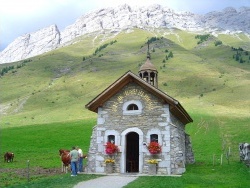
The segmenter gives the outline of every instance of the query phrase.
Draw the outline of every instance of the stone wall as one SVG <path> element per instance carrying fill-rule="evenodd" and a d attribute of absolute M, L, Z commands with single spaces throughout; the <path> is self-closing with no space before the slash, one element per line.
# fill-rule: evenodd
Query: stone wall
<path fill-rule="evenodd" d="M 171 143 L 170 141 L 171 147 L 171 174 L 181 174 L 185 172 L 185 162 L 186 164 L 185 157 L 185 136 L 184 127 L 183 123 L 182 123 L 171 114 L 171 121 L 170 125 L 171 135 Z"/>
<path fill-rule="evenodd" d="M 184 125 L 169 112 L 169 105 L 164 103 L 159 99 L 149 93 L 135 83 L 130 83 L 113 96 L 98 109 L 98 117 L 97 124 L 93 129 L 89 151 L 88 166 L 88 172 L 102 173 L 105 172 L 105 167 L 104 160 L 108 157 L 105 153 L 105 147 L 104 146 L 107 141 L 108 135 L 115 135 L 115 144 L 119 146 L 121 152 L 114 156 L 112 156 L 116 161 L 114 169 L 116 173 L 124 173 L 126 156 L 124 155 L 125 149 L 125 136 L 129 131 L 139 133 L 139 150 L 140 156 L 139 161 L 139 169 L 140 173 L 148 173 L 148 166 L 146 160 L 154 158 L 161 160 L 158 164 L 157 169 L 157 174 L 182 174 L 185 170 L 186 154 Z M 150 134 L 158 134 L 158 141 L 162 146 L 162 153 L 158 155 L 151 155 L 148 151 L 144 143 L 150 143 Z M 126 106 L 131 103 L 134 103 L 140 108 L 135 111 L 126 111 Z"/>
<path fill-rule="evenodd" d="M 186 154 L 186 164 L 193 164 L 195 161 L 194 154 L 192 148 L 191 139 L 190 141 L 190 136 L 187 134 L 185 134 L 185 142 L 186 150 L 185 148 Z"/>

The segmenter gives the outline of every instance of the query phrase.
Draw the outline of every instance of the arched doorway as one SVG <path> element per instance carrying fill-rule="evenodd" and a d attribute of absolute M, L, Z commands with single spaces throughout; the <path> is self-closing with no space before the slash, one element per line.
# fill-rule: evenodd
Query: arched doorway
<path fill-rule="evenodd" d="M 135 172 L 139 172 L 139 135 L 135 132 L 129 132 L 126 136 L 126 172 L 130 172 L 131 173 Z"/>

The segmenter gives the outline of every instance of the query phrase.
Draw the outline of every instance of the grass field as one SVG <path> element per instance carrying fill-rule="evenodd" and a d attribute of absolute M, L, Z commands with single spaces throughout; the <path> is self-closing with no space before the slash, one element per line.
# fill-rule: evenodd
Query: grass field
<path fill-rule="evenodd" d="M 61 164 L 58 153 L 59 148 L 65 148 L 70 149 L 72 145 L 77 145 L 81 147 L 84 153 L 88 152 L 89 144 L 92 128 L 95 124 L 95 119 L 72 122 L 55 123 L 8 128 L 1 129 L 1 155 L 10 148 L 15 154 L 15 159 L 13 163 L 4 163 L 0 161 L 1 169 L 13 169 L 9 171 L 2 171 L 0 177 L 1 178 L 0 187 L 10 186 L 13 187 L 60 187 L 62 182 L 66 187 L 70 187 L 80 181 L 98 177 L 94 175 L 80 175 L 73 181 L 69 174 L 65 175 L 60 173 L 50 174 L 38 173 L 38 166 L 42 169 L 59 169 Z M 245 133 L 250 131 L 250 127 L 246 125 L 250 119 L 248 118 L 236 119 L 228 117 L 214 117 L 203 114 L 191 114 L 195 122 L 187 126 L 187 131 L 191 136 L 196 162 L 195 164 L 187 166 L 187 172 L 181 177 L 140 177 L 135 181 L 125 187 L 153 187 L 157 184 L 157 187 L 228 187 L 240 187 L 244 188 L 248 186 L 250 182 L 250 169 L 246 167 L 243 163 L 239 162 L 238 143 L 242 140 L 247 140 L 249 135 Z M 29 159 L 30 177 L 30 182 L 27 184 L 27 162 Z M 226 153 L 229 147 L 231 148 L 231 154 L 228 161 L 226 158 Z M 237 127 L 243 127 L 245 131 L 239 132 Z M 23 172 L 16 171 L 16 169 L 25 169 Z M 223 158 L 222 165 L 220 159 L 223 154 Z M 212 159 L 215 154 L 215 160 Z"/>
<path fill-rule="evenodd" d="M 160 30 L 154 33 L 137 29 L 129 33 L 123 32 L 118 35 L 113 35 L 106 33 L 96 36 L 95 34 L 79 37 L 74 44 L 61 48 L 33 58 L 23 67 L 9 72 L 0 78 L 1 92 L 0 98 L 1 120 L 1 126 L 6 127 L 25 125 L 41 124 L 82 119 L 94 118 L 94 114 L 83 108 L 86 104 L 128 70 L 137 73 L 141 64 L 145 62 L 147 50 L 147 40 L 154 36 L 159 38 L 150 44 L 151 60 L 158 70 L 159 88 L 181 102 L 188 111 L 199 108 L 207 113 L 214 111 L 227 115 L 229 111 L 235 115 L 247 116 L 249 112 L 250 101 L 249 97 L 250 89 L 250 62 L 241 63 L 237 62 L 232 58 L 235 52 L 230 49 L 236 42 L 238 47 L 241 43 L 248 51 L 250 40 L 245 36 L 235 37 L 227 35 L 220 35 L 219 39 L 223 41 L 223 45 L 214 46 L 215 37 L 201 45 L 197 45 L 197 40 L 194 33 L 177 30 Z M 17 66 L 23 62 L 17 62 L 9 64 L 0 64 L 0 69 L 10 65 Z M 95 50 L 105 43 L 109 45 L 94 55 Z M 173 52 L 174 57 L 163 62 L 169 51 Z M 110 41 L 118 41 L 111 46 Z"/>
<path fill-rule="evenodd" d="M 156 41 L 150 44 L 151 60 L 158 69 L 159 88 L 179 101 L 191 116 L 195 122 L 187 125 L 186 130 L 191 136 L 196 163 L 187 167 L 187 171 L 181 178 L 167 177 L 140 177 L 126 187 L 188 187 L 247 187 L 250 183 L 250 170 L 239 162 L 238 143 L 243 142 L 250 142 L 249 132 L 250 112 L 250 62 L 239 63 L 232 58 L 235 52 L 230 47 L 244 47 L 245 55 L 250 48 L 250 39 L 242 34 L 237 36 L 221 35 L 211 38 L 203 44 L 197 45 L 196 34 L 178 30 L 157 30 L 150 32 L 136 29 L 132 32 L 123 32 L 118 35 L 113 35 L 107 32 L 95 37 L 95 33 L 75 39 L 74 44 L 61 48 L 33 58 L 24 66 L 9 72 L 0 78 L 1 91 L 0 100 L 0 156 L 10 150 L 16 154 L 14 163 L 4 163 L 0 159 L 0 187 L 60 187 L 60 183 L 71 188 L 76 182 L 98 177 L 90 175 L 82 175 L 73 180 L 69 176 L 60 173 L 60 161 L 58 153 L 59 148 L 70 148 L 74 145 L 80 146 L 86 154 L 88 150 L 92 129 L 96 122 L 96 114 L 85 109 L 85 105 L 128 70 L 137 73 L 141 64 L 145 62 L 147 50 L 147 40 L 152 37 L 159 37 Z M 16 66 L 23 62 L 17 62 L 9 64 L 0 64 L 0 69 L 12 65 Z M 109 45 L 94 55 L 95 50 L 105 43 Z M 30 181 L 27 184 L 27 163 L 29 159 Z M 164 61 L 169 51 L 173 52 L 174 57 Z M 224 43 L 218 47 L 214 45 L 214 40 L 220 40 Z M 225 155 L 230 146 L 231 154 L 228 162 Z M 219 163 L 223 154 L 223 165 Z M 118 41 L 111 45 L 110 41 Z M 250 58 L 246 54 L 245 59 Z"/>

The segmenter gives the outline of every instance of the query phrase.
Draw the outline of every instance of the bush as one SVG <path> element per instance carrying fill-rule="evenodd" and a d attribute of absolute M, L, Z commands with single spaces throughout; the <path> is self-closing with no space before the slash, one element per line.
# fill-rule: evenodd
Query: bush
<path fill-rule="evenodd" d="M 151 37 L 148 41 L 149 44 L 157 40 L 159 40 L 159 38 L 155 37 Z"/>
<path fill-rule="evenodd" d="M 117 42 L 117 40 L 113 41 L 111 41 L 110 44 L 111 45 Z"/>
<path fill-rule="evenodd" d="M 205 41 L 207 41 L 210 35 L 208 34 L 204 35 L 197 35 L 196 34 L 195 39 L 199 39 L 200 40 L 196 43 L 199 44 L 200 44 L 204 42 Z"/>
<path fill-rule="evenodd" d="M 1 77 L 2 76 L 7 73 L 11 70 L 15 69 L 14 68 L 14 66 L 7 66 L 9 67 L 4 67 L 1 71 L 0 75 L 1 73 Z"/>
<path fill-rule="evenodd" d="M 104 49 L 109 45 L 111 45 L 117 42 L 117 40 L 113 41 L 109 42 L 111 43 L 107 43 L 102 45 L 98 48 L 96 49 L 93 55 L 95 55 L 99 52 Z"/>
<path fill-rule="evenodd" d="M 219 40 L 214 42 L 215 46 L 222 45 L 222 41 Z"/>
<path fill-rule="evenodd" d="M 173 54 L 172 51 L 170 51 L 168 57 L 169 58 L 173 58 Z"/>

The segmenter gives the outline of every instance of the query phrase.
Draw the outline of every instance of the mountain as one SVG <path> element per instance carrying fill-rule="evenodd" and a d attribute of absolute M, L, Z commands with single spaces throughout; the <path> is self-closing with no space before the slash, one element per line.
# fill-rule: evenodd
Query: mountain
<path fill-rule="evenodd" d="M 228 187 L 229 182 L 224 180 L 233 179 L 230 183 L 231 187 L 247 187 L 249 183 L 249 169 L 244 164 L 239 162 L 239 143 L 250 142 L 249 132 L 250 112 L 250 39 L 242 33 L 236 35 L 220 34 L 216 36 L 210 36 L 201 42 L 196 33 L 175 29 L 159 29 L 152 31 L 135 28 L 117 33 L 103 32 L 96 32 L 80 36 L 73 40 L 71 44 L 23 61 L 6 64 L 0 64 L 0 70 L 9 67 L 13 69 L 0 76 L 0 113 L 1 151 L 6 151 L 10 149 L 18 155 L 15 163 L 0 163 L 1 167 L 0 186 L 24 185 L 27 179 L 15 178 L 23 174 L 27 159 L 32 154 L 32 167 L 38 174 L 33 173 L 35 185 L 48 187 L 47 177 L 40 179 L 42 169 L 48 175 L 48 169 L 60 167 L 57 155 L 58 148 L 64 147 L 68 148 L 76 144 L 82 144 L 84 151 L 88 151 L 92 131 L 98 122 L 97 114 L 83 108 L 87 103 L 92 100 L 129 70 L 136 74 L 141 66 L 145 62 L 148 49 L 147 40 L 151 41 L 150 46 L 151 61 L 158 70 L 158 85 L 159 89 L 178 100 L 191 116 L 194 122 L 186 126 L 186 130 L 192 139 L 193 150 L 195 154 L 196 164 L 188 167 L 189 169 L 183 178 L 174 178 L 176 187 L 192 187 L 196 185 L 202 187 L 211 187 L 211 181 L 215 187 Z M 245 62 L 241 63 L 232 57 L 240 54 Z M 167 178 L 159 187 L 164 187 L 171 181 Z M 148 181 L 151 187 L 155 186 L 158 176 L 157 179 Z M 248 51 L 238 48 L 244 46 L 249 49 Z M 57 184 L 50 179 L 51 187 Z M 215 42 L 220 40 L 222 44 L 216 46 Z M 174 54 L 171 58 L 167 58 L 170 54 Z M 223 153 L 223 166 L 221 158 Z M 27 183 L 27 188 L 32 184 Z M 227 156 L 230 151 L 230 158 Z M 39 170 L 34 166 L 39 166 Z M 53 178 L 58 183 L 57 178 Z"/>
<path fill-rule="evenodd" d="M 3 63 L 16 61 L 24 59 L 38 55 L 52 50 L 56 48 L 60 43 L 60 33 L 56 25 L 52 25 L 50 26 L 42 29 L 36 32 L 24 35 L 19 37 L 12 42 L 6 49 L 1 52 L 0 57 L 0 62 Z"/>
<path fill-rule="evenodd" d="M 236 37 L 228 34 L 221 34 L 216 37 L 211 35 L 202 42 L 197 38 L 197 34 L 177 29 L 159 29 L 153 32 L 138 28 L 119 32 L 116 36 L 112 33 L 102 33 L 96 32 L 78 37 L 74 40 L 73 44 L 65 46 L 26 60 L 7 64 L 0 64 L 0 70 L 10 68 L 0 79 L 1 92 L 0 99 L 0 112 L 1 126 L 6 127 L 21 125 L 41 124 L 46 123 L 72 121 L 89 118 L 94 118 L 97 116 L 83 107 L 122 75 L 130 69 L 136 75 L 141 65 L 145 62 L 148 48 L 147 41 L 151 41 L 150 46 L 151 61 L 158 70 L 158 88 L 165 92 L 179 101 L 191 116 L 195 113 L 198 118 L 200 113 L 210 115 L 214 117 L 222 116 L 229 117 L 249 117 L 250 95 L 250 53 L 240 47 L 244 46 L 250 50 L 250 40 L 245 34 L 240 34 Z M 236 56 L 240 56 L 244 62 L 236 61 Z M 220 45 L 215 45 L 215 41 L 222 41 Z M 169 56 L 172 52 L 173 57 Z"/>
<path fill-rule="evenodd" d="M 18 37 L 0 53 L 0 64 L 12 62 L 21 60 L 38 55 L 69 44 L 72 44 L 72 40 L 82 35 L 97 32 L 101 33 L 106 32 L 112 33 L 113 35 L 117 35 L 120 31 L 136 28 L 152 31 L 156 29 L 167 28 L 175 28 L 187 31 L 198 32 L 204 32 L 211 33 L 215 35 L 222 33 L 234 34 L 237 33 L 245 33 L 249 38 L 250 30 L 250 7 L 242 7 L 238 10 L 229 7 L 219 12 L 211 12 L 204 15 L 199 15 L 188 12 L 177 12 L 167 7 L 163 7 L 159 5 L 154 5 L 146 7 L 139 7 L 133 8 L 126 4 L 113 8 L 106 8 L 90 12 L 82 16 L 73 24 L 66 27 L 63 31 L 59 31 L 56 25 L 52 25 L 48 27 L 35 32 Z"/>

